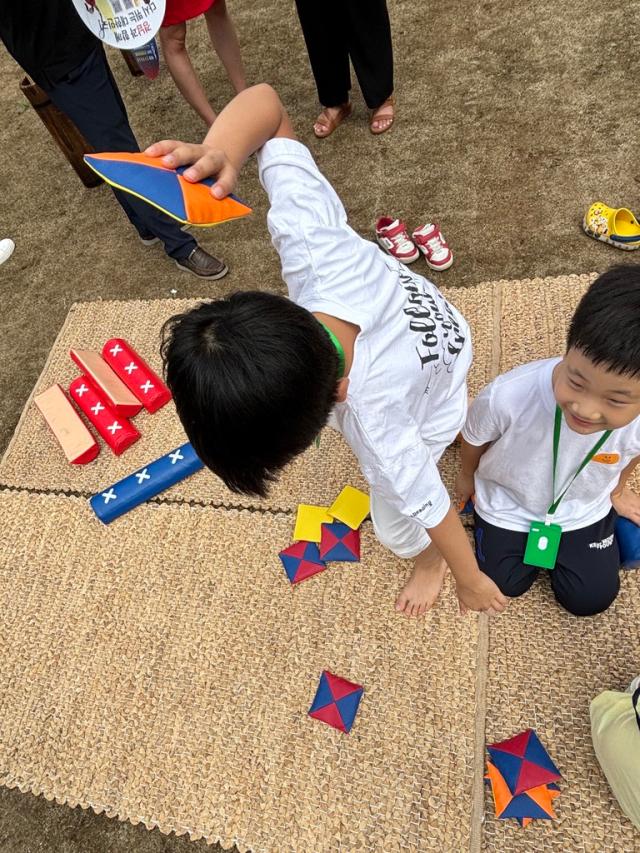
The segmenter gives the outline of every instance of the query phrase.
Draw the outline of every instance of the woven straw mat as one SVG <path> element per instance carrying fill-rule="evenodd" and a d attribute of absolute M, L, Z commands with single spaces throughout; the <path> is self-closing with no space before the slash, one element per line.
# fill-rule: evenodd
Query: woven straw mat
<path fill-rule="evenodd" d="M 365 487 L 352 457 L 336 433 L 327 429 L 320 445 L 291 466 L 266 502 L 247 500 L 227 492 L 211 474 L 202 472 L 105 528 L 93 516 L 83 498 L 185 440 L 172 407 L 135 418 L 144 438 L 117 460 L 104 448 L 96 463 L 77 470 L 65 463 L 30 400 L 0 469 L 3 546 L 0 550 L 0 684 L 0 783 L 153 827 L 261 853 L 439 852 L 640 851 L 639 839 L 613 800 L 591 749 L 588 703 L 601 689 L 622 687 L 640 671 L 636 627 L 640 622 L 640 595 L 636 573 L 625 575 L 620 600 L 603 616 L 580 620 L 558 609 L 543 579 L 499 619 L 460 618 L 449 581 L 437 606 L 420 622 L 395 617 L 391 605 L 409 567 L 376 544 L 369 523 L 364 523 L 362 564 L 333 564 L 328 571 L 292 589 L 276 555 L 292 539 L 292 511 L 298 502 L 329 503 L 345 483 Z M 500 369 L 562 352 L 569 316 L 592 276 L 568 276 L 554 279 L 494 283 L 449 293 L 472 325 L 476 361 L 469 381 L 472 395 Z M 535 823 L 526 830 L 494 819 L 482 780 L 485 740 L 501 739 L 533 725 L 563 773 L 557 823 Z M 66 353 L 71 346 L 100 348 L 108 337 L 123 336 L 158 370 L 157 337 L 162 320 L 194 303 L 165 299 L 157 302 L 108 302 L 73 306 L 34 391 L 72 379 L 76 372 Z M 365 693 L 353 731 L 348 737 L 306 716 L 323 668 L 365 685 Z M 452 447 L 440 464 L 446 484 L 452 483 L 458 451 Z"/>
<path fill-rule="evenodd" d="M 406 620 L 393 614 L 392 603 L 408 567 L 377 544 L 368 524 L 364 530 L 362 564 L 332 564 L 327 571 L 292 589 L 276 554 L 291 538 L 291 517 L 179 504 L 146 505 L 122 518 L 117 528 L 101 526 L 81 498 L 5 491 L 0 493 L 4 545 L 0 560 L 0 684 L 0 783 L 150 826 L 266 853 L 345 851 L 460 851 L 468 849 L 474 768 L 474 703 L 477 618 L 459 616 L 450 585 L 425 620 Z M 353 730 L 348 736 L 306 716 L 323 668 L 364 685 L 365 692 Z"/>

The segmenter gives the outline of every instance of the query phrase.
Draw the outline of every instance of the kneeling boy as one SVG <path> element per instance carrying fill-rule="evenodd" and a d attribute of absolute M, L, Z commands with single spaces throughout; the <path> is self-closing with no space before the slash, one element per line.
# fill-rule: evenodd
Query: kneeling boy
<path fill-rule="evenodd" d="M 613 528 L 618 514 L 640 523 L 640 498 L 624 487 L 640 458 L 640 266 L 622 266 L 611 269 L 596 280 L 583 297 L 571 321 L 565 356 L 528 363 L 498 377 L 483 390 L 471 407 L 463 433 L 462 466 L 457 479 L 457 498 L 466 501 L 475 491 L 476 553 L 481 570 L 494 580 L 504 594 L 515 598 L 530 589 L 540 569 L 549 569 L 552 588 L 559 603 L 574 615 L 592 615 L 607 609 L 619 591 L 619 555 Z"/>

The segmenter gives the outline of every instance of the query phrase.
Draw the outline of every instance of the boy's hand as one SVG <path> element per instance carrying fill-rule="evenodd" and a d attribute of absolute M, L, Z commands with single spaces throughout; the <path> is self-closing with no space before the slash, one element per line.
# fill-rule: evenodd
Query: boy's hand
<path fill-rule="evenodd" d="M 611 499 L 613 507 L 620 516 L 628 519 L 636 524 L 640 525 L 640 497 L 628 488 L 614 490 L 611 494 Z"/>
<path fill-rule="evenodd" d="M 496 615 L 504 610 L 508 603 L 507 597 L 502 594 L 496 584 L 486 575 L 478 570 L 478 574 L 474 576 L 473 581 L 465 584 L 456 583 L 456 587 L 461 613 L 464 614 L 470 610 L 484 612 L 491 616 Z"/>
<path fill-rule="evenodd" d="M 456 504 L 458 511 L 461 511 L 473 495 L 475 490 L 474 476 L 465 474 L 461 469 L 456 476 L 455 489 Z"/>
<path fill-rule="evenodd" d="M 214 149 L 202 144 L 185 143 L 173 140 L 163 140 L 148 147 L 144 153 L 152 157 L 162 157 L 164 163 L 170 168 L 187 165 L 191 166 L 182 174 L 185 179 L 194 183 L 208 177 L 217 176 L 216 182 L 211 189 L 212 195 L 218 199 L 222 199 L 232 192 L 236 185 L 238 177 L 238 171 L 223 151 Z"/>

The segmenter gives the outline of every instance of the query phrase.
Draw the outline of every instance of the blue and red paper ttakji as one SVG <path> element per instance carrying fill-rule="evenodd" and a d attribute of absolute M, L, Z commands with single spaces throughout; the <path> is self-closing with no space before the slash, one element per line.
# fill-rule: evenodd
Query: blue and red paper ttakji
<path fill-rule="evenodd" d="M 528 729 L 512 738 L 492 744 L 487 747 L 491 760 L 487 762 L 487 779 L 491 784 L 497 818 L 502 819 L 515 818 L 525 827 L 533 819 L 550 819 L 555 817 L 551 802 L 560 794 L 556 782 L 561 779 L 561 775 L 533 729 Z"/>
<path fill-rule="evenodd" d="M 353 725 L 364 690 L 362 686 L 324 670 L 321 675 L 316 694 L 308 713 L 310 717 L 320 720 L 345 733 L 349 733 Z"/>
<path fill-rule="evenodd" d="M 302 532 L 303 526 L 299 526 L 301 509 L 307 511 L 307 516 L 302 517 L 309 539 L 301 539 L 279 552 L 279 556 L 291 585 L 307 579 L 325 570 L 328 562 L 360 562 L 360 531 L 340 521 L 322 522 L 322 516 L 329 517 L 324 508 L 302 505 L 299 510 L 296 526 Z"/>
<path fill-rule="evenodd" d="M 298 583 L 318 573 L 323 571 L 327 568 L 325 562 L 321 560 L 318 546 L 315 542 L 299 541 L 282 550 L 279 555 L 288 578 L 292 584 Z"/>
<path fill-rule="evenodd" d="M 320 558 L 326 562 L 336 561 L 343 562 L 356 562 L 360 560 L 360 535 L 359 530 L 350 528 L 347 524 L 337 521 L 330 523 L 322 523 L 321 528 L 321 538 L 319 550 Z"/>

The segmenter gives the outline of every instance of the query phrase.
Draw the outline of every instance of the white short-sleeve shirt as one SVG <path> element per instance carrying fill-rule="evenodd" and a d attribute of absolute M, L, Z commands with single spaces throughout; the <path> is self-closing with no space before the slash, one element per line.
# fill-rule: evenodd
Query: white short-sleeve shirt
<path fill-rule="evenodd" d="M 270 198 L 268 227 L 281 260 L 283 277 L 292 300 L 309 311 L 326 313 L 359 326 L 346 401 L 335 407 L 335 420 L 356 455 L 372 490 L 404 515 L 416 518 L 426 529 L 440 523 L 451 505 L 429 446 L 451 440 L 464 421 L 466 405 L 446 405 L 454 398 L 464 399 L 463 390 L 472 355 L 469 328 L 462 316 L 441 294 L 435 285 L 385 254 L 373 243 L 362 238 L 348 225 L 346 213 L 338 196 L 318 169 L 307 148 L 295 140 L 280 138 L 268 141 L 258 154 L 260 179 Z"/>
<path fill-rule="evenodd" d="M 553 391 L 552 372 L 561 359 L 553 358 L 526 364 L 498 377 L 486 387 L 471 405 L 463 432 L 466 441 L 476 446 L 493 442 L 481 458 L 475 477 L 475 507 L 481 518 L 496 526 L 515 531 L 529 531 L 532 520 L 543 520 L 552 501 L 553 438 L 556 402 Z M 610 494 L 618 483 L 621 472 L 640 452 L 640 418 L 636 418 L 632 423 L 613 432 L 599 451 L 578 476 L 556 510 L 552 520 L 567 531 L 581 529 L 605 517 L 611 508 Z M 556 496 L 561 493 L 602 433 L 582 435 L 573 431 L 562 419 L 556 478 Z"/>

